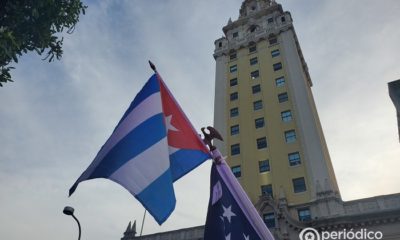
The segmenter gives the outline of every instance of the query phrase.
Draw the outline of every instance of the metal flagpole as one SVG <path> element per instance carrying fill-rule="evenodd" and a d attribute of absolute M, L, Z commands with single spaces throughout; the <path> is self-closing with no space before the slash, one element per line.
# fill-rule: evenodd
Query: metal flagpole
<path fill-rule="evenodd" d="M 147 210 L 145 210 L 142 221 L 141 229 L 140 234 L 141 237 L 142 235 L 142 234 L 144 223 Z"/>
<path fill-rule="evenodd" d="M 155 66 L 150 60 L 148 61 L 151 68 L 156 74 L 157 72 L 157 71 Z"/>

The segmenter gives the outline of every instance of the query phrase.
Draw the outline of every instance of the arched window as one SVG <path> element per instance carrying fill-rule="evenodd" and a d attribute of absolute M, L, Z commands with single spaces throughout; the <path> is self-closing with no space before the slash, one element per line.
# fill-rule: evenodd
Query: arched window
<path fill-rule="evenodd" d="M 255 32 L 258 28 L 258 26 L 257 25 L 254 25 L 250 26 L 249 30 L 251 33 Z"/>

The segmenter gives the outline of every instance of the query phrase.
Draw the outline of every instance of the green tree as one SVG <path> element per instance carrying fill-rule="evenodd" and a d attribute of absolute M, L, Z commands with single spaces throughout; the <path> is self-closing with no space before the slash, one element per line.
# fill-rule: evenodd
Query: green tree
<path fill-rule="evenodd" d="M 7 82 L 12 81 L 10 70 L 14 68 L 10 64 L 18 62 L 18 58 L 29 51 L 35 51 L 40 55 L 45 54 L 44 60 L 53 61 L 54 57 L 60 59 L 63 52 L 62 48 L 63 38 L 61 34 L 65 29 L 67 33 L 72 33 L 81 13 L 84 14 L 87 7 L 79 0 L 0 0 L 0 86 Z"/>

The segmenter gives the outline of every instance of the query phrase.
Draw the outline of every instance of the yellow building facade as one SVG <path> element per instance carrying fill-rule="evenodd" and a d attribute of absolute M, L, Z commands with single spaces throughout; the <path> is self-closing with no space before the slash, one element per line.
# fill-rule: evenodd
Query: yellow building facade
<path fill-rule="evenodd" d="M 335 176 L 311 91 L 312 83 L 294 29 L 290 13 L 283 11 L 281 5 L 269 0 L 245 0 L 241 6 L 239 18 L 235 21 L 229 20 L 228 24 L 223 28 L 224 36 L 216 40 L 214 56 L 216 63 L 214 126 L 221 131 L 225 141 L 218 146 L 228 158 L 228 163 L 252 201 L 256 203 L 262 195 L 270 195 L 274 199 L 285 198 L 290 206 L 316 201 L 316 194 L 324 189 L 331 191 L 340 196 Z"/>

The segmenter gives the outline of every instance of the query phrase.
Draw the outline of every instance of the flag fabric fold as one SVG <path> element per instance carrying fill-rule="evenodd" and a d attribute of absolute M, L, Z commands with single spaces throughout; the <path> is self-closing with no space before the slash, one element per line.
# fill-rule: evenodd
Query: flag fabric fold
<path fill-rule="evenodd" d="M 209 151 L 200 138 L 159 75 L 155 73 L 147 82 L 140 92 L 136 96 L 109 138 L 100 150 L 93 161 L 70 189 L 69 195 L 73 194 L 80 182 L 91 179 L 100 178 L 109 179 L 121 185 L 139 200 L 160 225 L 165 221 L 175 208 L 176 201 L 173 188 L 173 182 L 177 180 L 211 157 Z"/>
<path fill-rule="evenodd" d="M 217 163 L 213 163 L 211 171 L 210 190 L 210 197 L 206 222 L 205 227 L 204 240 L 255 240 L 259 239 L 266 240 L 274 240 L 273 236 L 268 229 L 250 200 L 231 171 L 231 170 L 217 149 L 213 153 L 213 159 L 220 159 Z"/>

